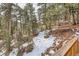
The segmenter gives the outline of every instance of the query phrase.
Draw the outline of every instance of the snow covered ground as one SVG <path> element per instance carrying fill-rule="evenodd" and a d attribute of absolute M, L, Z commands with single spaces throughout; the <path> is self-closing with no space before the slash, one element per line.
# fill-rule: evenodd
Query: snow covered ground
<path fill-rule="evenodd" d="M 45 31 L 41 32 L 40 32 L 38 36 L 33 38 L 34 44 L 34 50 L 33 48 L 32 52 L 26 53 L 26 52 L 22 55 L 25 56 L 41 56 L 41 52 L 42 54 L 48 47 L 49 49 L 50 45 L 51 47 L 54 42 L 55 37 L 52 37 L 52 35 L 49 36 L 49 38 L 44 38 L 45 32 Z"/>

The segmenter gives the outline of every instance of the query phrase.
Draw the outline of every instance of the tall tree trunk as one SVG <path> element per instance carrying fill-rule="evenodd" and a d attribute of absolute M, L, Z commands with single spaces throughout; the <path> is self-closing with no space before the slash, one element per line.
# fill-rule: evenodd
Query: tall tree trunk
<path fill-rule="evenodd" d="M 10 45 L 11 43 L 11 36 L 12 38 L 11 33 L 11 9 L 12 5 L 13 4 L 9 3 L 7 5 L 6 3 L 7 10 L 6 8 L 5 17 L 5 34 L 6 32 L 5 36 L 6 34 L 5 40 L 6 38 L 6 43 L 7 51 L 10 51 L 11 49 Z"/>
<path fill-rule="evenodd" d="M 77 13 L 77 24 L 79 24 L 79 10 Z"/>
<path fill-rule="evenodd" d="M 75 16 L 75 14 L 72 14 L 73 18 L 73 25 L 76 25 Z"/>

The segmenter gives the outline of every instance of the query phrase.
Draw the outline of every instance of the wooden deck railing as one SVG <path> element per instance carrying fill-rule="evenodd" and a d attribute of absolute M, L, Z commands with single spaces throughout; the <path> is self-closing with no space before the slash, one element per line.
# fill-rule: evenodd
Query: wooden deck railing
<path fill-rule="evenodd" d="M 67 42 L 67 44 L 66 44 L 59 49 L 55 54 L 52 55 L 54 56 L 72 56 L 76 55 L 79 51 L 79 45 L 78 38 L 74 36 L 74 37 Z"/>

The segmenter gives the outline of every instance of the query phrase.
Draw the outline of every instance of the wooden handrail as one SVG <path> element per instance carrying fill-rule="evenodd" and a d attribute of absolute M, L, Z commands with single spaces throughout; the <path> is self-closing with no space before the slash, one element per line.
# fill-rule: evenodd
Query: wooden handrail
<path fill-rule="evenodd" d="M 73 45 L 77 40 L 77 37 L 75 36 L 66 43 L 68 44 L 66 44 L 59 49 L 59 50 L 55 52 L 56 53 L 52 55 L 55 56 L 64 56 Z"/>

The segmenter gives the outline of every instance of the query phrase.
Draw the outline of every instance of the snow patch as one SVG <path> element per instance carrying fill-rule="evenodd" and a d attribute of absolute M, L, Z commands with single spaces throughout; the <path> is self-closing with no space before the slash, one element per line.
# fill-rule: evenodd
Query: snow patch
<path fill-rule="evenodd" d="M 55 37 L 52 37 L 52 35 L 49 36 L 49 38 L 44 38 L 45 32 L 45 31 L 41 32 L 40 32 L 37 37 L 35 37 L 33 38 L 34 46 L 34 50 L 33 48 L 32 52 L 26 53 L 26 52 L 22 55 L 27 56 L 41 56 L 41 53 L 45 51 L 45 50 L 51 46 L 52 46 L 52 45 L 54 42 Z"/>
<path fill-rule="evenodd" d="M 0 43 L 4 42 L 2 41 L 4 40 L 0 40 Z"/>
<path fill-rule="evenodd" d="M 18 51 L 18 48 L 13 48 L 12 52 L 8 55 L 10 56 L 16 56 Z"/>
<path fill-rule="evenodd" d="M 0 49 L 0 56 L 5 56 L 6 49 L 3 47 Z"/>
<path fill-rule="evenodd" d="M 76 33 L 79 37 L 79 32 L 77 32 Z"/>
<path fill-rule="evenodd" d="M 25 43 L 21 46 L 26 47 L 28 46 L 28 43 Z"/>
<path fill-rule="evenodd" d="M 54 54 L 56 52 L 52 50 L 49 51 L 50 54 Z"/>
<path fill-rule="evenodd" d="M 79 32 L 76 32 L 76 36 L 79 38 Z M 79 39 L 77 40 L 79 41 Z"/>

